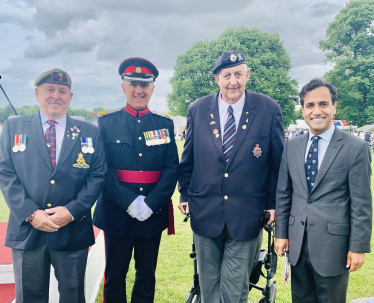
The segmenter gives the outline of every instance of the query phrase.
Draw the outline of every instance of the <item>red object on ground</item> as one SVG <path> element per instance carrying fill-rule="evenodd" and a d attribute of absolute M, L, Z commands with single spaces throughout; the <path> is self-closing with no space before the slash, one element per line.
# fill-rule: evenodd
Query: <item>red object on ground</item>
<path fill-rule="evenodd" d="M 0 265 L 7 265 L 12 264 L 12 253 L 11 248 L 6 247 L 4 246 L 5 240 L 6 231 L 7 227 L 7 222 L 1 222 L 0 225 Z M 3 302 L 1 299 L 0 302 Z"/>
<path fill-rule="evenodd" d="M 0 302 L 3 303 L 11 303 L 15 298 L 15 284 L 1 284 L 0 287 Z"/>

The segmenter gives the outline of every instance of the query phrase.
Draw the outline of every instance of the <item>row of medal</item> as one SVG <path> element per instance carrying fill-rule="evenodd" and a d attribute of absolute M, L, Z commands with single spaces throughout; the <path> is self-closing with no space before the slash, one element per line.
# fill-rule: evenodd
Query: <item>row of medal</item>
<path fill-rule="evenodd" d="M 26 140 L 27 136 L 25 133 L 24 135 L 20 134 L 21 135 L 15 135 L 14 144 L 12 151 L 15 153 L 19 151 L 21 152 L 25 151 L 26 147 Z"/>
<path fill-rule="evenodd" d="M 156 130 L 145 132 L 143 133 L 146 141 L 146 145 L 148 146 L 152 146 L 165 144 L 170 143 L 170 137 L 169 130 L 167 129 L 162 129 L 160 130 Z"/>
<path fill-rule="evenodd" d="M 89 153 L 91 154 L 94 153 L 94 149 L 92 141 L 92 138 L 86 137 L 81 137 L 81 150 L 84 154 Z"/>

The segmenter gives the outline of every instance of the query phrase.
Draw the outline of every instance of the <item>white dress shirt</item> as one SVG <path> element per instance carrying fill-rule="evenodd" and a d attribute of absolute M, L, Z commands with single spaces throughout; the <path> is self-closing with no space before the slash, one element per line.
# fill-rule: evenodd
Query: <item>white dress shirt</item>
<path fill-rule="evenodd" d="M 66 113 L 64 116 L 58 119 L 50 119 L 55 121 L 56 121 L 55 125 L 56 135 L 56 166 L 58 161 L 61 148 L 64 137 L 66 126 Z M 48 116 L 47 118 L 40 110 L 41 123 L 42 123 L 44 137 L 46 131 L 49 127 L 50 126 L 47 122 L 47 120 L 49 120 Z"/>
<path fill-rule="evenodd" d="M 319 170 L 324 157 L 327 149 L 332 137 L 335 130 L 335 126 L 333 123 L 332 126 L 327 130 L 323 133 L 319 135 L 320 139 L 318 141 L 318 170 Z M 310 146 L 312 143 L 311 137 L 316 136 L 311 132 L 313 131 L 309 131 L 308 143 L 307 144 L 305 154 L 305 162 L 307 161 L 308 151 L 309 153 Z"/>
<path fill-rule="evenodd" d="M 240 119 L 243 109 L 245 101 L 245 92 L 242 96 L 238 101 L 233 104 L 229 104 L 224 101 L 221 96 L 221 93 L 219 93 L 218 102 L 219 111 L 220 119 L 221 134 L 225 133 L 224 132 L 225 123 L 226 123 L 228 116 L 228 109 L 229 105 L 231 105 L 233 109 L 233 114 L 235 118 L 236 128 L 237 131 Z M 222 141 L 223 139 L 223 134 L 222 136 Z"/>

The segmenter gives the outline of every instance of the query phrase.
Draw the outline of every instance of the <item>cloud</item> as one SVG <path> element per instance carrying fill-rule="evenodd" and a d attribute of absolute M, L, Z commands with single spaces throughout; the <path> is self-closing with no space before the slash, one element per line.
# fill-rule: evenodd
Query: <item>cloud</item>
<path fill-rule="evenodd" d="M 125 58 L 136 56 L 147 58 L 157 66 L 161 72 L 149 107 L 167 112 L 166 95 L 172 91 L 168 80 L 172 75 L 177 55 L 183 53 L 198 41 L 215 39 L 229 27 L 240 27 L 255 28 L 272 33 L 278 33 L 291 57 L 291 76 L 295 78 L 302 84 L 317 76 L 321 76 L 332 67 L 323 65 L 324 55 L 319 48 L 319 41 L 324 39 L 327 26 L 346 2 L 345 0 L 316 1 L 304 0 L 238 0 L 234 2 L 200 0 L 180 1 L 158 0 L 131 1 L 115 0 L 84 0 L 80 1 L 66 0 L 1 0 L 0 5 L 0 26 L 1 42 L 0 71 L 3 76 L 2 82 L 17 106 L 35 103 L 33 87 L 29 85 L 44 71 L 57 67 L 67 70 L 72 77 L 74 96 L 72 104 L 74 108 L 90 108 L 97 107 L 114 108 L 123 106 L 126 101 L 120 86 L 120 79 L 117 72 L 118 66 Z M 0 95 L 0 107 L 3 104 Z"/>

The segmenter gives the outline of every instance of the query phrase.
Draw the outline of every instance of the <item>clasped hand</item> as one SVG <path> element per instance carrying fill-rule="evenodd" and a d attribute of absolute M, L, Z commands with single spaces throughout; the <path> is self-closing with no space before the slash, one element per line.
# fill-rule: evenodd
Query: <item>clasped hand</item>
<path fill-rule="evenodd" d="M 129 206 L 127 211 L 131 217 L 135 218 L 140 221 L 144 221 L 148 219 L 153 213 L 153 212 L 144 201 L 145 197 L 146 196 L 139 195 Z"/>

